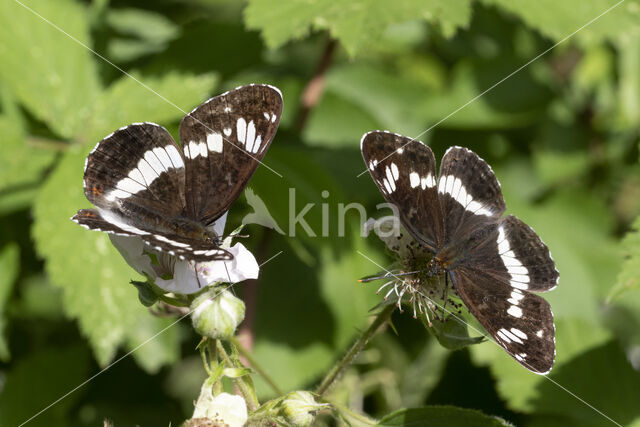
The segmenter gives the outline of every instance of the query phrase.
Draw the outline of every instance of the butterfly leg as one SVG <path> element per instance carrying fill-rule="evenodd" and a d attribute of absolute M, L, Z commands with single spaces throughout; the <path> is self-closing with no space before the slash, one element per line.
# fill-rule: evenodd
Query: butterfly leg
<path fill-rule="evenodd" d="M 443 292 L 443 304 L 442 308 L 443 316 L 443 322 L 446 317 L 446 306 L 448 298 L 448 289 L 449 287 L 448 276 L 445 272 L 445 286 Z"/>

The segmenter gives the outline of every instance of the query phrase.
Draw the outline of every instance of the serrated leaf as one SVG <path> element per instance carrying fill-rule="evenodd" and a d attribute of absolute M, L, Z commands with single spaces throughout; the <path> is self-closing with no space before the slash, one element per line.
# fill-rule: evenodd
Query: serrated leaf
<path fill-rule="evenodd" d="M 28 141 L 18 120 L 7 115 L 0 115 L 0 135 L 2 135 L 2 142 L 0 146 L 0 193 L 3 199 L 8 195 L 20 193 L 32 186 L 37 186 L 43 172 L 51 163 L 55 155 L 53 150 L 34 146 Z"/>
<path fill-rule="evenodd" d="M 353 0 L 338 2 L 327 0 L 312 2 L 301 0 L 288 0 L 275 3 L 268 0 L 251 0 L 245 11 L 245 22 L 249 28 L 260 30 L 268 46 L 272 48 L 278 47 L 291 40 L 299 39 L 307 35 L 310 30 L 328 30 L 332 36 L 340 41 L 350 55 L 354 56 L 366 48 L 375 46 L 390 24 L 403 22 L 416 19 L 423 19 L 440 24 L 446 36 L 452 36 L 459 27 L 467 25 L 471 16 L 471 2 L 466 0 L 455 2 L 449 2 L 445 0 L 397 0 L 391 8 L 386 0 Z"/>
<path fill-rule="evenodd" d="M 621 37 L 625 37 L 640 30 L 640 10 L 638 1 L 632 0 L 621 2 L 617 0 L 597 0 L 586 2 L 579 0 L 567 0 L 563 1 L 543 0 L 532 2 L 525 0 L 483 0 L 487 4 L 496 5 L 518 16 L 530 26 L 545 35 L 555 40 L 561 40 L 575 32 L 575 38 L 586 43 L 598 43 L 606 39 L 615 40 Z M 616 7 L 607 12 L 612 6 Z"/>
<path fill-rule="evenodd" d="M 139 316 L 148 314 L 138 301 L 135 289 L 127 282 L 138 275 L 127 266 L 104 233 L 90 232 L 80 227 L 69 219 L 77 209 L 89 206 L 83 194 L 82 179 L 85 150 L 73 149 L 65 154 L 56 169 L 42 187 L 34 206 L 35 223 L 33 229 L 33 235 L 38 253 L 44 258 L 47 272 L 53 283 L 63 289 L 65 309 L 69 316 L 78 320 L 81 331 L 88 338 L 99 363 L 104 366 L 112 359 L 119 344 L 123 342 L 127 330 L 135 327 Z"/>
<path fill-rule="evenodd" d="M 9 360 L 10 356 L 8 343 L 5 336 L 6 319 L 5 315 L 6 305 L 13 289 L 13 286 L 19 270 L 19 246 L 14 243 L 10 243 L 2 248 L 0 252 L 0 342 L 0 360 L 6 362 Z"/>
<path fill-rule="evenodd" d="M 84 127 L 92 106 L 99 92 L 99 84 L 91 52 L 70 37 L 86 45 L 91 46 L 85 10 L 79 3 L 72 0 L 49 1 L 45 0 L 25 0 L 21 2 L 3 0 L 0 4 L 0 79 L 35 116 L 46 123 L 55 133 L 66 138 L 74 136 Z M 43 20 L 63 28 L 67 35 Z"/>
<path fill-rule="evenodd" d="M 450 406 L 427 406 L 417 408 L 401 409 L 390 414 L 382 418 L 377 425 L 382 426 L 422 426 L 437 427 L 441 426 L 452 427 L 502 427 L 511 425 L 502 419 L 484 414 L 480 411 Z"/>
<path fill-rule="evenodd" d="M 92 112 L 92 118 L 83 134 L 83 139 L 91 142 L 98 141 L 107 134 L 121 127 L 136 122 L 143 122 L 147 121 L 159 123 L 180 119 L 205 99 L 209 97 L 218 79 L 214 74 L 194 75 L 171 72 L 161 77 L 145 78 L 136 73 L 130 73 L 132 77 L 124 76 L 107 88 L 96 104 Z"/>

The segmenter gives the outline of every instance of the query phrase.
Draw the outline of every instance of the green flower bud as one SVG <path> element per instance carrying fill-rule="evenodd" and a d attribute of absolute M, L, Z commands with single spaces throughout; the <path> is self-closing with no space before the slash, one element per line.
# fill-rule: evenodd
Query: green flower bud
<path fill-rule="evenodd" d="M 289 423 L 294 426 L 305 427 L 311 425 L 315 417 L 317 411 L 329 405 L 327 404 L 320 404 L 316 402 L 312 393 L 305 391 L 296 391 L 288 394 L 282 402 L 282 413 L 287 421 Z"/>
<path fill-rule="evenodd" d="M 227 339 L 233 336 L 238 325 L 243 321 L 245 314 L 245 305 L 243 301 L 236 297 L 230 292 L 225 290 L 221 292 L 217 288 L 213 288 L 197 297 L 191 304 L 192 315 L 191 315 L 193 327 L 200 335 L 215 339 Z"/>

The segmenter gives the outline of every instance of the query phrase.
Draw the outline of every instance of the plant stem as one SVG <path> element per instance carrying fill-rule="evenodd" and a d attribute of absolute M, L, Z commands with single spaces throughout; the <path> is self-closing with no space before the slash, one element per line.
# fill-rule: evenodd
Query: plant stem
<path fill-rule="evenodd" d="M 248 361 L 251 366 L 269 385 L 277 395 L 282 395 L 283 393 L 276 384 L 266 372 L 256 361 L 253 357 L 250 352 L 241 345 L 237 337 L 231 337 L 231 342 L 236 348 L 241 355 Z"/>
<path fill-rule="evenodd" d="M 218 363 L 216 346 L 213 340 L 209 339 L 207 341 L 207 349 L 209 353 L 209 367 L 208 372 L 210 376 L 217 367 L 213 365 Z M 212 385 L 212 390 L 214 395 L 217 395 L 223 392 L 223 387 L 222 382 L 219 377 Z"/>
<path fill-rule="evenodd" d="M 296 121 L 295 127 L 298 132 L 301 133 L 307 122 L 309 114 L 319 101 L 324 90 L 326 72 L 329 68 L 332 62 L 337 44 L 336 40 L 329 37 L 321 58 L 314 72 L 314 74 L 305 87 L 301 96 L 300 109 Z"/>
<path fill-rule="evenodd" d="M 379 424 L 376 420 L 356 412 L 352 410 L 346 406 L 333 401 L 326 398 L 322 396 L 322 401 L 328 403 L 335 409 L 342 413 L 342 417 L 349 418 L 353 421 L 357 421 L 359 423 L 356 425 L 365 425 L 374 426 Z"/>
<path fill-rule="evenodd" d="M 383 308 L 381 312 L 376 317 L 369 327 L 362 333 L 342 359 L 336 364 L 330 370 L 317 388 L 316 393 L 321 396 L 325 393 L 328 389 L 351 363 L 368 342 L 374 335 L 381 325 L 386 322 L 395 308 L 395 305 L 391 304 Z"/>
<path fill-rule="evenodd" d="M 254 389 L 241 377 L 234 380 L 238 386 L 245 399 L 249 410 L 254 411 L 260 406 Z M 232 368 L 236 367 L 233 362 L 228 355 L 222 344 L 221 340 L 216 340 L 216 348 L 220 357 L 227 366 Z"/>

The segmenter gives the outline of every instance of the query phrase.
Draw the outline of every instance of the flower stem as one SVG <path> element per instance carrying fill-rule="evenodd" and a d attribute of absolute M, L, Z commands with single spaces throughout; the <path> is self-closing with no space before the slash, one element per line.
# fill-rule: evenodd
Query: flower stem
<path fill-rule="evenodd" d="M 381 312 L 376 317 L 369 327 L 362 333 L 342 359 L 332 367 L 318 387 L 316 393 L 321 396 L 325 393 L 328 389 L 351 363 L 368 342 L 375 334 L 379 327 L 386 322 L 395 308 L 395 305 L 391 304 L 383 308 Z"/>
<path fill-rule="evenodd" d="M 346 406 L 333 401 L 326 398 L 322 397 L 322 401 L 328 403 L 344 417 L 349 421 L 351 421 L 355 424 L 357 421 L 357 425 L 369 426 L 373 426 L 378 425 L 378 421 L 367 416 L 356 412 L 352 410 Z"/>
<path fill-rule="evenodd" d="M 251 366 L 269 385 L 277 395 L 282 395 L 283 393 L 262 367 L 258 364 L 249 351 L 246 350 L 240 343 L 237 337 L 233 336 L 231 340 L 232 345 L 234 345 L 240 354 L 249 362 Z"/>
<path fill-rule="evenodd" d="M 243 377 L 241 377 L 234 380 L 238 386 L 244 398 L 247 403 L 249 410 L 254 411 L 260 406 L 256 395 L 255 390 Z M 218 354 L 225 364 L 231 368 L 236 367 L 226 351 L 220 340 L 216 340 L 216 347 Z"/>
<path fill-rule="evenodd" d="M 207 347 L 209 354 L 209 361 L 210 365 L 208 371 L 210 377 L 216 367 L 214 364 L 217 364 L 217 351 L 216 346 L 213 340 L 209 339 L 207 341 Z M 213 394 L 217 395 L 223 392 L 223 387 L 222 382 L 218 377 L 218 380 L 213 383 Z"/>

